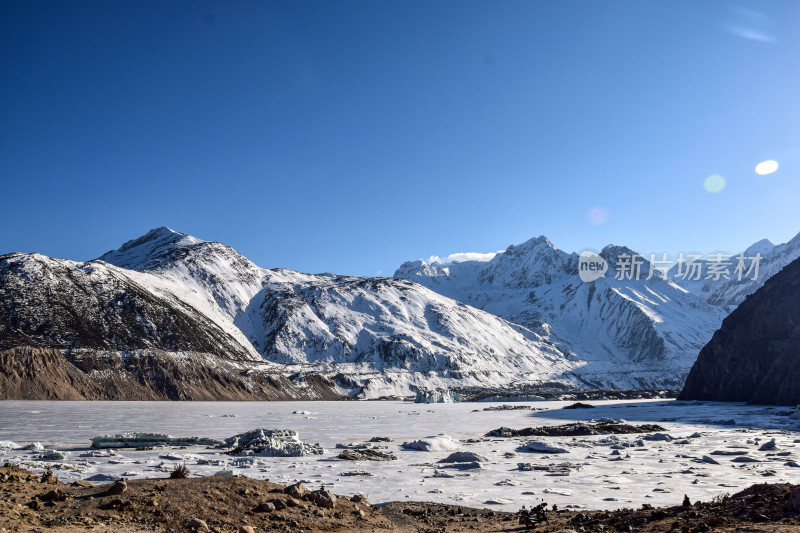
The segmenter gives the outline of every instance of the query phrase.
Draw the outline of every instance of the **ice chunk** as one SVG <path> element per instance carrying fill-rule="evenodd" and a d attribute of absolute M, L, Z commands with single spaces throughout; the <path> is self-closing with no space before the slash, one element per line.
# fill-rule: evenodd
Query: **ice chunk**
<path fill-rule="evenodd" d="M 644 437 L 644 440 L 655 441 L 671 441 L 675 439 L 671 435 L 664 433 L 654 433 Z"/>
<path fill-rule="evenodd" d="M 324 453 L 320 444 L 311 444 L 301 441 L 296 431 L 285 429 L 271 429 L 257 428 L 257 429 L 225 439 L 224 446 L 232 449 L 226 453 L 233 455 L 254 455 L 270 457 L 298 457 L 312 455 L 320 455 Z"/>
<path fill-rule="evenodd" d="M 520 450 L 541 453 L 568 453 L 568 449 L 552 446 L 540 441 L 530 441 L 524 445 Z"/>
<path fill-rule="evenodd" d="M 22 447 L 22 446 L 12 441 L 4 440 L 6 441 L 0 441 L 0 450 L 7 450 L 18 449 Z"/>
<path fill-rule="evenodd" d="M 100 451 L 98 450 L 92 450 L 85 452 L 79 454 L 79 457 L 92 457 L 96 458 L 107 457 L 115 457 L 116 453 L 112 449 Z"/>
<path fill-rule="evenodd" d="M 45 450 L 34 457 L 39 460 L 50 461 L 63 461 L 67 459 L 67 453 L 54 450 Z"/>
<path fill-rule="evenodd" d="M 543 492 L 549 494 L 554 494 L 566 496 L 571 496 L 572 494 L 572 490 L 568 489 L 554 488 L 545 488 Z"/>
<path fill-rule="evenodd" d="M 449 451 L 454 450 L 457 446 L 456 442 L 449 436 L 441 433 L 440 435 L 436 436 L 427 437 L 413 441 L 403 443 L 402 446 L 404 448 L 422 451 L 430 451 L 434 452 L 441 451 Z"/>
<path fill-rule="evenodd" d="M 415 399 L 415 403 L 456 403 L 464 401 L 462 395 L 446 390 L 433 390 L 421 389 L 423 390 L 418 390 Z"/>
<path fill-rule="evenodd" d="M 499 498 L 491 498 L 493 499 L 486 500 L 483 504 L 490 505 L 509 505 L 514 503 L 514 501 L 509 499 Z"/>
<path fill-rule="evenodd" d="M 220 441 L 208 438 L 194 437 L 175 437 L 165 434 L 133 432 L 111 435 L 104 435 L 93 438 L 91 446 L 94 448 L 131 448 L 161 446 L 191 446 L 198 445 L 215 446 L 220 444 Z"/>

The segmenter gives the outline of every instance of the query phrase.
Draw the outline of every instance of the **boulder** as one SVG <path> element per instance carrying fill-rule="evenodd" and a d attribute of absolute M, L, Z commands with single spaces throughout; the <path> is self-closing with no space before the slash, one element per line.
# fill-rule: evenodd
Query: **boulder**
<path fill-rule="evenodd" d="M 336 496 L 324 489 L 311 492 L 308 496 L 308 499 L 313 503 L 319 507 L 327 508 L 332 509 L 336 507 L 337 501 Z"/>
<path fill-rule="evenodd" d="M 800 513 L 800 490 L 796 490 L 789 494 L 788 508 L 789 512 L 796 513 Z"/>
<path fill-rule="evenodd" d="M 111 484 L 107 490 L 105 495 L 118 495 L 124 493 L 127 489 L 127 483 L 123 480 L 118 480 Z"/>
<path fill-rule="evenodd" d="M 298 500 L 303 499 L 305 495 L 309 492 L 307 488 L 301 483 L 297 483 L 284 488 L 284 492 L 293 498 Z"/>
<path fill-rule="evenodd" d="M 481 462 L 485 462 L 489 460 L 485 457 L 473 452 L 454 452 L 445 458 L 438 461 L 440 463 L 462 463 Z"/>

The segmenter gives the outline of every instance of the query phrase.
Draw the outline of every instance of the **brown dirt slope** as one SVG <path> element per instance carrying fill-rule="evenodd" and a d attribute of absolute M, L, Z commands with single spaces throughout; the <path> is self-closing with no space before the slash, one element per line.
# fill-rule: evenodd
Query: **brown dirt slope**
<path fill-rule="evenodd" d="M 160 350 L 147 350 L 123 357 L 117 352 L 84 351 L 78 356 L 67 357 L 61 350 L 44 348 L 19 347 L 0 351 L 0 399 L 35 400 L 318 400 L 337 400 L 342 398 L 335 390 L 334 385 L 320 376 L 307 376 L 300 380 L 292 380 L 280 374 L 255 370 L 242 370 L 244 363 L 233 363 L 205 354 L 181 358 Z"/>

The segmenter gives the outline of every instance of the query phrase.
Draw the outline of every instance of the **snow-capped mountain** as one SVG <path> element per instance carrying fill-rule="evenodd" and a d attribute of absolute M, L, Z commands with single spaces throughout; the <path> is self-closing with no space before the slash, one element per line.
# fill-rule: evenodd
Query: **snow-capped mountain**
<path fill-rule="evenodd" d="M 331 399 L 341 395 L 337 387 L 323 379 L 288 379 L 277 366 L 265 362 L 237 329 L 221 327 L 191 304 L 171 292 L 167 283 L 154 276 L 120 268 L 101 261 L 79 262 L 51 258 L 38 254 L 10 254 L 0 257 L 0 399 L 112 399 L 143 400 L 166 399 Z"/>
<path fill-rule="evenodd" d="M 339 383 L 337 391 L 368 397 L 412 393 L 418 387 L 474 386 L 493 387 L 550 381 L 579 385 L 579 381 L 570 371 L 578 365 L 535 331 L 455 301 L 412 282 L 397 279 L 305 274 L 283 269 L 261 269 L 226 245 L 193 237 L 160 227 L 86 264 L 36 255 L 14 254 L 0 258 L 0 298 L 7 313 L 0 317 L 0 348 L 36 347 L 57 349 L 72 357 L 78 350 L 120 354 L 138 350 L 148 350 L 233 364 L 245 375 L 252 370 L 329 377 Z"/>
<path fill-rule="evenodd" d="M 409 279 L 450 297 L 534 330 L 567 353 L 571 360 L 585 363 L 575 372 L 589 383 L 599 387 L 680 386 L 698 353 L 731 310 L 772 275 L 800 254 L 800 237 L 776 247 L 764 239 L 744 252 L 746 258 L 759 253 L 763 256 L 757 280 L 674 280 L 674 267 L 665 280 L 656 270 L 651 277 L 649 261 L 642 260 L 639 280 L 617 275 L 623 267 L 617 263 L 620 257 L 632 256 L 634 252 L 626 247 L 608 246 L 599 253 L 610 266 L 606 276 L 586 284 L 578 276 L 579 255 L 558 250 L 547 238 L 540 236 L 496 254 L 487 261 L 465 261 L 449 263 L 417 261 L 405 262 L 394 274 L 395 278 Z"/>
<path fill-rule="evenodd" d="M 365 395 L 408 394 L 414 387 L 455 385 L 500 386 L 519 381 L 574 380 L 569 371 L 577 364 L 567 361 L 562 353 L 538 334 L 493 315 L 452 300 L 414 283 L 398 279 L 306 274 L 284 269 L 261 269 L 224 244 L 204 241 L 161 227 L 102 256 L 100 260 L 153 277 L 152 285 L 195 307 L 235 338 L 234 329 L 267 361 L 334 373 Z"/>

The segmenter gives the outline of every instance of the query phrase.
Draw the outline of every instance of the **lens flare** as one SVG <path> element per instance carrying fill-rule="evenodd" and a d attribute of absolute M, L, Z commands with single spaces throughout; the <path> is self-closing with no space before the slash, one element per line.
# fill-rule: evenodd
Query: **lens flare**
<path fill-rule="evenodd" d="M 756 174 L 764 176 L 771 174 L 777 171 L 779 165 L 776 161 L 772 160 L 768 160 L 760 163 L 755 166 L 755 170 Z"/>
<path fill-rule="evenodd" d="M 726 182 L 725 178 L 720 175 L 716 174 L 707 177 L 704 183 L 704 187 L 708 192 L 713 193 L 717 193 L 721 191 L 725 188 Z"/>
<path fill-rule="evenodd" d="M 610 214 L 607 208 L 601 207 L 596 207 L 587 212 L 587 220 L 590 224 L 595 225 L 601 225 L 605 223 L 609 220 Z"/>

